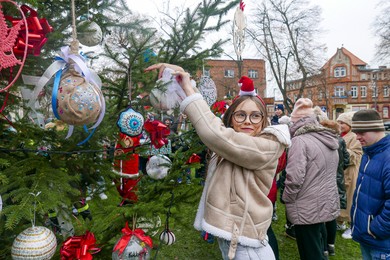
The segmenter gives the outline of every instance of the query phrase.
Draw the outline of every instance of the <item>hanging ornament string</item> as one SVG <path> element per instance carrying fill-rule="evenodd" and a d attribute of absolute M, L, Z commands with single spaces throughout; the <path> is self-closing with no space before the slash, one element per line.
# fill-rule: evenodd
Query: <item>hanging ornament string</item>
<path fill-rule="evenodd" d="M 28 193 L 33 196 L 34 196 L 34 210 L 33 214 L 32 227 L 35 227 L 36 217 L 36 210 L 37 196 L 39 196 L 41 192 L 40 190 L 39 192 L 35 193 Z"/>
<path fill-rule="evenodd" d="M 171 195 L 170 205 L 169 206 L 168 210 L 166 214 L 166 217 L 165 230 L 169 230 L 169 219 L 171 215 L 171 208 L 173 204 L 174 196 L 174 195 L 173 191 L 170 191 Z M 158 246 L 156 252 L 155 257 L 154 255 L 154 260 L 158 259 L 157 258 L 158 253 L 160 248 L 160 246 Z M 161 245 L 164 243 L 160 243 Z"/>

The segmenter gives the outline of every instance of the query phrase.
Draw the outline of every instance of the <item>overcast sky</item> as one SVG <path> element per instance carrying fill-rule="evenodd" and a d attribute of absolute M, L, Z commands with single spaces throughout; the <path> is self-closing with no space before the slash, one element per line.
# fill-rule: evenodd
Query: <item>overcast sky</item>
<path fill-rule="evenodd" d="M 378 0 L 309 0 L 314 4 L 322 6 L 322 15 L 323 21 L 321 26 L 325 31 L 322 42 L 326 44 L 328 48 L 326 58 L 330 58 L 335 53 L 337 49 L 343 46 L 357 56 L 367 63 L 372 67 L 376 67 L 383 64 L 378 64 L 374 59 L 375 46 L 377 39 L 373 36 L 372 25 L 376 16 L 379 12 L 377 6 Z M 127 0 L 131 10 L 156 17 L 158 16 L 157 9 L 163 10 L 169 0 Z M 197 5 L 201 0 L 170 0 L 170 10 L 174 10 L 173 6 L 185 6 L 192 7 Z M 243 0 L 246 6 L 244 12 L 246 15 L 250 15 L 255 9 L 260 0 Z M 244 49 L 243 58 L 254 58 L 249 46 Z M 231 14 L 233 20 L 234 11 Z"/>

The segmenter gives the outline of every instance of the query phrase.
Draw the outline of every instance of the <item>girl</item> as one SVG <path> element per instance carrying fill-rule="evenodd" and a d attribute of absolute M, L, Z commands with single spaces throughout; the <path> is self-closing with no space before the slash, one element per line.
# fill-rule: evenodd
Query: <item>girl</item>
<path fill-rule="evenodd" d="M 217 237 L 223 259 L 275 259 L 272 250 L 267 241 L 267 230 L 271 222 L 273 207 L 267 196 L 271 186 L 278 161 L 285 148 L 291 143 L 287 125 L 268 127 L 267 114 L 264 102 L 254 91 L 253 81 L 247 77 L 242 77 L 239 82 L 241 86 L 240 96 L 236 97 L 232 104 L 224 114 L 223 121 L 212 113 L 209 107 L 200 94 L 195 91 L 191 84 L 189 75 L 180 67 L 172 64 L 160 63 L 148 67 L 145 71 L 159 70 L 160 77 L 165 68 L 173 69 L 175 77 L 187 96 L 180 105 L 180 111 L 187 115 L 204 144 L 214 153 L 210 161 L 205 187 L 202 195 L 194 225 L 196 229 L 205 231 Z"/>

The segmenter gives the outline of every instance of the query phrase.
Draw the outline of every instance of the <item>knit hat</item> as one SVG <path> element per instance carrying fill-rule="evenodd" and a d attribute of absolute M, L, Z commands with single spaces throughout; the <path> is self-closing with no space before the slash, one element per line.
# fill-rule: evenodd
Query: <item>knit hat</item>
<path fill-rule="evenodd" d="M 235 98 L 234 97 L 233 103 L 238 97 L 243 96 L 255 96 L 259 98 L 264 107 L 266 107 L 264 100 L 259 96 L 255 92 L 253 80 L 246 76 L 242 76 L 238 82 L 238 86 L 240 87 L 239 95 Z"/>
<path fill-rule="evenodd" d="M 291 121 L 294 122 L 298 121 L 301 118 L 306 117 L 312 115 L 314 115 L 313 104 L 311 100 L 307 98 L 301 98 L 297 100 L 294 106 L 293 112 L 291 114 Z"/>
<path fill-rule="evenodd" d="M 356 111 L 349 111 L 351 112 L 346 112 L 339 115 L 336 121 L 340 121 L 345 123 L 346 124 L 350 126 L 352 126 L 352 118 Z"/>
<path fill-rule="evenodd" d="M 284 113 L 284 108 L 283 104 L 278 104 L 275 106 L 275 110 L 278 109 L 283 111 Z"/>
<path fill-rule="evenodd" d="M 355 132 L 360 132 L 379 131 L 385 131 L 383 120 L 382 120 L 380 115 L 377 111 L 369 109 L 365 110 L 362 110 L 358 111 L 353 115 L 352 120 L 352 131 Z"/>

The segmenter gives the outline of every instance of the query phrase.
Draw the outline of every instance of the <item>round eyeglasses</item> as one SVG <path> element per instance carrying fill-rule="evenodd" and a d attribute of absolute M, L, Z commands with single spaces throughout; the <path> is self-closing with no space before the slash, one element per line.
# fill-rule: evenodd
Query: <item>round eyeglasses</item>
<path fill-rule="evenodd" d="M 237 111 L 233 113 L 233 119 L 238 123 L 242 123 L 246 120 L 248 115 L 243 111 Z M 263 114 L 260 112 L 254 112 L 249 115 L 249 119 L 252 124 L 257 124 L 261 122 L 263 118 Z"/>

